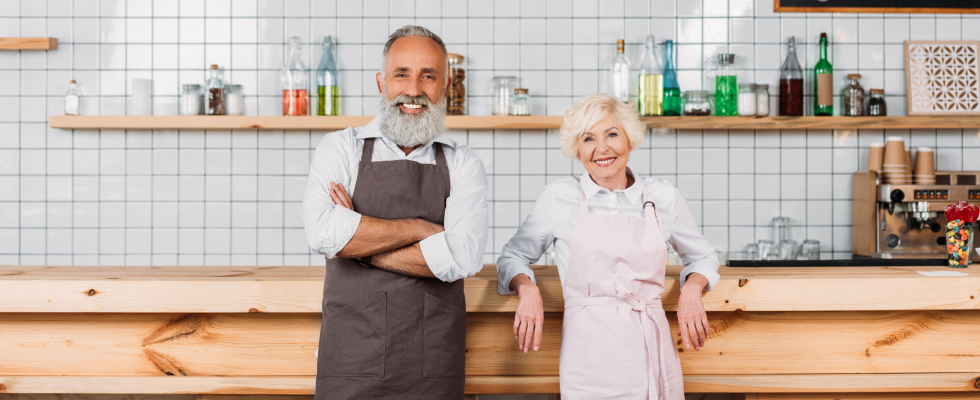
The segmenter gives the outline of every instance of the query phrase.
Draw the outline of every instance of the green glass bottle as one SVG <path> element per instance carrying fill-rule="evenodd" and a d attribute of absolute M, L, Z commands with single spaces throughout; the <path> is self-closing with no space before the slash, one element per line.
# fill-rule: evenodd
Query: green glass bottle
<path fill-rule="evenodd" d="M 665 44 L 665 56 L 666 58 L 664 72 L 664 84 L 663 94 L 664 98 L 663 105 L 663 115 L 668 116 L 681 116 L 681 93 L 678 82 L 675 69 L 673 63 L 673 40 L 667 40 Z"/>
<path fill-rule="evenodd" d="M 814 116 L 833 116 L 833 69 L 831 63 L 827 60 L 828 44 L 826 33 L 821 33 L 820 40 L 820 59 L 814 67 Z"/>
<path fill-rule="evenodd" d="M 715 106 L 714 110 L 716 116 L 738 116 L 737 101 L 738 90 L 737 79 L 737 72 L 734 66 L 735 54 L 719 54 L 717 68 L 715 74 Z"/>

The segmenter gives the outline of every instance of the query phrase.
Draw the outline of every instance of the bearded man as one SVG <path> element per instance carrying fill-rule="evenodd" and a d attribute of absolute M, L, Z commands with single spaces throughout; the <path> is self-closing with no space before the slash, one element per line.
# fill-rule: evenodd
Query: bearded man
<path fill-rule="evenodd" d="M 466 313 L 462 279 L 480 271 L 488 231 L 487 180 L 482 162 L 471 150 L 447 137 L 444 121 L 449 83 L 446 46 L 439 37 L 423 27 L 407 25 L 392 33 L 384 48 L 384 64 L 376 76 L 383 111 L 367 125 L 327 134 L 318 145 L 312 163 L 304 204 L 305 230 L 311 248 L 327 257 L 317 366 L 316 399 L 459 399 L 463 397 Z"/>

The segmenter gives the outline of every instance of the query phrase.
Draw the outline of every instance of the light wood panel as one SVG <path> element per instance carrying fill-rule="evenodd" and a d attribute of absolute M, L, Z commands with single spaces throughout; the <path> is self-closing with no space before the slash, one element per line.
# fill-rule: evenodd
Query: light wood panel
<path fill-rule="evenodd" d="M 315 384 L 315 376 L 291 377 L 253 377 L 249 376 L 227 377 L 157 377 L 73 376 L 0 376 L 0 393 L 87 393 L 120 394 L 140 393 L 147 394 L 217 394 L 226 395 L 243 394 L 286 395 L 312 395 Z"/>
<path fill-rule="evenodd" d="M 757 394 L 755 400 L 873 400 L 924 400 L 922 399 L 938 400 L 977 399 L 980 393 L 970 392 L 930 392 L 926 393 L 842 393 L 820 394 Z"/>
<path fill-rule="evenodd" d="M 219 130 L 242 129 L 273 130 L 335 130 L 367 124 L 373 117 L 369 116 L 49 116 L 49 127 L 64 129 L 178 129 L 194 130 L 207 129 Z M 911 117 L 641 117 L 642 122 L 650 129 L 674 129 L 693 130 L 712 129 L 723 130 L 828 129 L 845 130 L 868 129 L 932 129 L 947 128 L 956 129 L 980 127 L 980 116 L 915 116 Z M 561 126 L 562 116 L 446 116 L 446 124 L 449 129 L 471 129 L 478 130 L 501 129 L 557 129 Z"/>
<path fill-rule="evenodd" d="M 7 314 L 0 314 L 0 350 L 5 357 L 0 366 L 0 375 L 157 376 L 259 376 L 263 375 L 294 376 L 314 375 L 319 323 L 318 314 L 99 314 Z M 694 375 L 872 373 L 932 373 L 951 372 L 980 373 L 980 342 L 972 340 L 980 323 L 980 313 L 968 311 L 919 311 L 915 312 L 875 312 L 709 313 L 712 337 L 701 352 L 679 348 L 684 373 Z M 541 351 L 526 354 L 518 350 L 512 331 L 513 316 L 506 313 L 472 313 L 468 314 L 466 374 L 470 376 L 557 376 L 560 344 L 561 315 L 547 312 Z M 668 313 L 672 331 L 677 332 L 674 314 Z"/>
<path fill-rule="evenodd" d="M 58 38 L 38 37 L 13 37 L 15 38 L 8 37 L 6 38 L 0 38 L 0 50 L 54 50 L 58 49 Z"/>
<path fill-rule="evenodd" d="M 265 312 L 269 313 L 320 312 L 324 267 L 80 267 L 0 266 L 0 312 L 147 312 L 180 313 L 194 312 L 225 313 Z M 713 290 L 704 294 L 702 300 L 707 311 L 852 311 L 875 310 L 957 310 L 980 309 L 980 265 L 962 270 L 971 274 L 967 277 L 931 278 L 918 274 L 917 270 L 947 270 L 943 267 L 808 268 L 720 268 L 722 278 Z M 516 309 L 517 297 L 497 295 L 497 277 L 494 265 L 486 265 L 481 272 L 465 281 L 467 311 L 513 313 Z M 547 312 L 561 312 L 564 308 L 560 282 L 555 266 L 533 266 Z M 680 288 L 678 276 L 681 266 L 669 266 L 663 297 L 664 310 L 675 311 Z"/>
<path fill-rule="evenodd" d="M 684 374 L 685 392 L 719 393 L 813 393 L 874 393 L 897 392 L 901 393 L 926 392 L 970 392 L 980 390 L 977 381 L 980 377 L 980 372 L 972 373 L 886 374 L 805 374 L 783 375 L 700 375 Z"/>

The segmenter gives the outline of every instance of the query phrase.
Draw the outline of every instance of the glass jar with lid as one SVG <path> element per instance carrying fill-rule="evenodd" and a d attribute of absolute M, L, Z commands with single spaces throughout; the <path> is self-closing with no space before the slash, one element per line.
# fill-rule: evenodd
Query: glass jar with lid
<path fill-rule="evenodd" d="M 505 116 L 510 114 L 510 110 L 513 103 L 514 95 L 514 91 L 517 87 L 517 78 L 513 76 L 498 76 L 494 78 L 494 86 L 492 115 L 497 116 Z"/>
<path fill-rule="evenodd" d="M 744 84 L 739 84 L 738 101 L 737 107 L 739 116 L 755 116 L 757 109 L 757 104 L 756 85 L 749 83 L 742 83 Z"/>
<path fill-rule="evenodd" d="M 687 91 L 682 94 L 682 108 L 685 116 L 710 116 L 712 113 L 712 103 L 710 97 L 710 92 L 702 90 L 697 90 L 693 91 Z"/>
<path fill-rule="evenodd" d="M 887 116 L 887 110 L 884 95 L 884 89 L 870 89 L 870 97 L 868 102 L 867 113 L 868 116 Z"/>
<path fill-rule="evenodd" d="M 756 111 L 756 116 L 769 116 L 770 112 L 770 104 L 769 84 L 757 84 L 756 87 L 757 104 Z"/>
<path fill-rule="evenodd" d="M 180 99 L 180 115 L 199 115 L 203 114 L 203 97 L 202 86 L 198 84 L 184 84 Z"/>
<path fill-rule="evenodd" d="M 228 85 L 225 94 L 225 111 L 226 115 L 242 115 L 244 106 L 243 101 L 242 85 Z"/>
<path fill-rule="evenodd" d="M 447 99 L 447 115 L 466 115 L 466 106 L 465 104 L 466 94 L 464 82 L 465 78 L 465 70 L 463 64 L 465 58 L 461 55 L 453 53 L 448 54 L 449 75 L 452 80 L 451 84 L 448 90 Z"/>
<path fill-rule="evenodd" d="M 865 91 L 860 85 L 858 80 L 861 78 L 861 74 L 848 74 L 849 84 L 843 89 L 841 94 L 843 106 L 841 112 L 841 116 L 864 116 L 864 103 Z"/>
<path fill-rule="evenodd" d="M 514 100 L 513 104 L 511 108 L 511 115 L 526 116 L 530 115 L 530 100 L 527 88 L 518 88 L 514 90 Z"/>

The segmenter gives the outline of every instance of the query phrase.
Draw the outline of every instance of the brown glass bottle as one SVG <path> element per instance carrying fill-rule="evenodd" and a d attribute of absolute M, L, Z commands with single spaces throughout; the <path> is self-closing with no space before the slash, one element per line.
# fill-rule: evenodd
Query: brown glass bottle
<path fill-rule="evenodd" d="M 798 61 L 796 54 L 796 44 L 794 36 L 789 38 L 787 57 L 781 67 L 779 93 L 779 116 L 803 116 L 804 104 L 803 78 L 802 69 Z"/>

